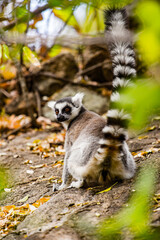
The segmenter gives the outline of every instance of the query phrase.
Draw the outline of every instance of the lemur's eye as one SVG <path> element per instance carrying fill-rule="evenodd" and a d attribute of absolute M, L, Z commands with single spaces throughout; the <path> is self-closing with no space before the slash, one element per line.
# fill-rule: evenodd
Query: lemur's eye
<path fill-rule="evenodd" d="M 64 111 L 67 113 L 69 113 L 70 112 L 70 108 L 68 107 L 66 107 Z"/>
<path fill-rule="evenodd" d="M 59 110 L 57 108 L 55 111 L 56 115 L 60 114 L 59 113 Z"/>

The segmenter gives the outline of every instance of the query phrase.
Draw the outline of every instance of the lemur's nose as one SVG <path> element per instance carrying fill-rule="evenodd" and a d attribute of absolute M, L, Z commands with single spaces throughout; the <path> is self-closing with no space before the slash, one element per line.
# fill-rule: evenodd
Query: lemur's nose
<path fill-rule="evenodd" d="M 65 117 L 64 116 L 59 114 L 57 117 L 57 120 L 61 122 L 64 121 L 65 121 Z"/>

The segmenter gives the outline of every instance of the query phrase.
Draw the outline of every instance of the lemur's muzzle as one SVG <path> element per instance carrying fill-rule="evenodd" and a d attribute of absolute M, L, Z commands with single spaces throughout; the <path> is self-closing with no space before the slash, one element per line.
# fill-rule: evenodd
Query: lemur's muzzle
<path fill-rule="evenodd" d="M 57 118 L 58 121 L 61 122 L 66 120 L 66 118 L 62 115 L 58 115 Z"/>

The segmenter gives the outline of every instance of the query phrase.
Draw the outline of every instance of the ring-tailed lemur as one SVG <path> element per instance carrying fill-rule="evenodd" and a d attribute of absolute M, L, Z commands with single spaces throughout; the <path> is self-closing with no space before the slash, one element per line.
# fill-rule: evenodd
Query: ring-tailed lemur
<path fill-rule="evenodd" d="M 58 121 L 62 123 L 66 129 L 65 150 L 66 151 L 63 170 L 62 183 L 60 186 L 54 186 L 54 189 L 62 189 L 68 187 L 74 187 L 78 188 L 83 186 L 84 182 L 88 182 L 92 181 L 100 184 L 104 184 L 107 182 L 116 178 L 123 179 L 128 179 L 134 176 L 135 170 L 135 162 L 128 148 L 126 141 L 127 135 L 125 130 L 129 117 L 123 110 L 113 109 L 114 103 L 120 96 L 118 90 L 130 84 L 130 78 L 135 76 L 135 57 L 129 33 L 126 26 L 126 13 L 124 9 L 119 10 L 113 9 L 105 12 L 106 35 L 106 39 L 109 46 L 112 60 L 114 77 L 113 82 L 113 90 L 110 101 L 111 103 L 111 107 L 107 114 L 107 120 L 93 112 L 86 110 L 82 104 L 83 94 L 79 93 L 72 97 L 67 97 L 54 102 L 50 102 L 48 105 L 53 108 Z M 71 181 L 72 177 L 75 181 Z"/>

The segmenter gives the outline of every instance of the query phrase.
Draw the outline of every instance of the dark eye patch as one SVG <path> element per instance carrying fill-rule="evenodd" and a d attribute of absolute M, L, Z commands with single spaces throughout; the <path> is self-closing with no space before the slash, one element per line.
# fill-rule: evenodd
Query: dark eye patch
<path fill-rule="evenodd" d="M 66 106 L 62 109 L 62 113 L 70 114 L 71 112 L 71 107 L 70 106 Z"/>

